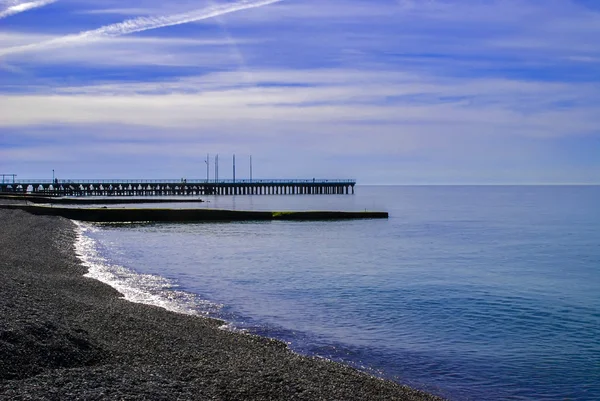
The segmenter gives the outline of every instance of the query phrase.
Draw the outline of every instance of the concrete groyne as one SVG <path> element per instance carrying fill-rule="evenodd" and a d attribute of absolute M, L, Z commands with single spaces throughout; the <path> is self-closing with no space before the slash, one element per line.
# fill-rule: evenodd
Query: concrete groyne
<path fill-rule="evenodd" d="M 150 208 L 71 208 L 25 205 L 0 205 L 0 208 L 19 209 L 36 215 L 59 216 L 75 220 L 94 222 L 193 222 L 222 221 L 226 222 L 241 221 L 289 220 L 298 221 L 339 220 L 362 219 L 385 219 L 389 217 L 388 212 L 373 212 L 369 211 L 359 212 L 329 211 L 288 211 L 284 212 L 262 211 L 243 211 L 212 209 L 172 209 Z"/>
<path fill-rule="evenodd" d="M 43 204 L 83 205 L 104 204 L 148 204 L 171 203 L 201 203 L 205 201 L 198 198 L 171 199 L 167 198 L 89 198 L 78 198 L 60 197 L 46 196 L 34 194 L 17 195 L 5 194 L 0 194 L 0 199 L 22 201 L 27 201 L 32 203 Z"/>

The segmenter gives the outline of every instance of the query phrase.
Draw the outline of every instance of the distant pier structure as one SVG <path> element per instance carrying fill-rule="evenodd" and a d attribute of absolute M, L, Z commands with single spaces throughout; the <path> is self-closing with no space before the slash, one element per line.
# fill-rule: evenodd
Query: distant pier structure
<path fill-rule="evenodd" d="M 347 179 L 321 179 L 231 180 L 189 180 L 185 179 L 171 180 L 119 180 L 115 179 L 95 180 L 16 180 L 12 176 L 10 180 L 3 180 L 0 184 L 0 193 L 29 194 L 49 196 L 185 196 L 212 195 L 343 195 L 354 194 L 355 180 Z"/>

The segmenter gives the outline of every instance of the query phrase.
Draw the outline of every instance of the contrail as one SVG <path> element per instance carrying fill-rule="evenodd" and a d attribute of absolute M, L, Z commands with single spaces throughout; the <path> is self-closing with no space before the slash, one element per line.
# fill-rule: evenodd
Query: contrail
<path fill-rule="evenodd" d="M 38 1 L 30 1 L 26 2 L 16 1 L 8 1 L 3 3 L 12 4 L 0 12 L 0 19 L 36 8 L 41 7 L 55 2 L 58 0 L 40 0 Z"/>
<path fill-rule="evenodd" d="M 0 56 L 30 50 L 48 47 L 59 47 L 73 43 L 97 39 L 105 37 L 115 37 L 143 31 L 193 22 L 211 18 L 247 9 L 255 8 L 264 6 L 282 1 L 283 0 L 262 0 L 254 1 L 244 0 L 239 2 L 216 6 L 209 7 L 191 12 L 159 17 L 140 17 L 109 25 L 93 30 L 86 31 L 72 35 L 68 35 L 54 39 L 38 43 L 4 49 L 0 49 Z"/>
<path fill-rule="evenodd" d="M 214 18 L 220 26 L 229 45 L 232 51 L 234 58 L 236 58 L 240 68 L 245 76 L 246 80 L 250 81 L 250 74 L 248 71 L 247 64 L 243 54 L 239 48 L 235 40 L 231 35 L 227 27 L 220 17 L 218 16 Z M 213 0 L 208 0 L 210 5 L 214 5 Z"/>

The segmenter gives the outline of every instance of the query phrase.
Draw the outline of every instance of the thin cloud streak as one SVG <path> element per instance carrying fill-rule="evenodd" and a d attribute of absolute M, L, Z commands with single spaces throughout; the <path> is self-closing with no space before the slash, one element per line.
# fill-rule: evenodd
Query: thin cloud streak
<path fill-rule="evenodd" d="M 26 51 L 46 48 L 59 47 L 66 45 L 79 43 L 105 37 L 116 37 L 149 30 L 195 22 L 243 10 L 261 7 L 283 1 L 281 0 L 270 0 L 250 1 L 244 0 L 237 3 L 205 8 L 189 12 L 159 17 L 140 17 L 109 25 L 93 30 L 82 32 L 78 34 L 64 36 L 43 42 L 9 48 L 0 51 L 0 56 Z"/>
<path fill-rule="evenodd" d="M 0 19 L 1 19 L 20 13 L 33 9 L 45 6 L 53 3 L 59 0 L 40 0 L 38 1 L 31 1 L 27 2 L 13 1 L 8 3 L 13 5 L 6 8 L 0 12 Z"/>

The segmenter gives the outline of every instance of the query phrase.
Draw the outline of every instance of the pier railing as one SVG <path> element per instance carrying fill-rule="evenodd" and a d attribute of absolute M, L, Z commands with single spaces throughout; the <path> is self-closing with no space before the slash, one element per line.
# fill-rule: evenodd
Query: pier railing
<path fill-rule="evenodd" d="M 56 182 L 51 179 L 36 179 L 16 180 L 13 182 L 6 182 L 6 185 L 25 185 L 48 184 L 120 184 L 160 184 L 165 183 L 176 184 L 180 183 L 195 184 L 288 184 L 292 185 L 297 184 L 330 184 L 334 183 L 347 184 L 355 184 L 357 180 L 351 179 L 257 179 L 220 179 L 216 180 L 212 179 L 192 179 L 181 178 L 177 179 L 63 179 L 57 179 Z"/>

